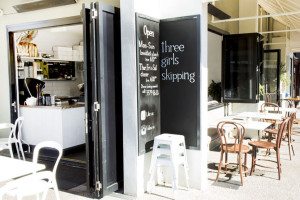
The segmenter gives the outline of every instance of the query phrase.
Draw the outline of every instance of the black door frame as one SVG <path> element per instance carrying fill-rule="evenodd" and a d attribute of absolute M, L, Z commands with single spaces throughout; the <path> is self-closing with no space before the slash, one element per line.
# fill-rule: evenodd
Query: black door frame
<path fill-rule="evenodd" d="M 8 50 L 9 48 L 8 57 L 9 60 L 8 65 L 9 69 L 10 99 L 10 105 L 16 100 L 16 110 L 11 106 L 11 122 L 14 122 L 19 115 L 19 111 L 18 88 L 18 82 L 17 84 L 18 79 L 16 75 L 15 57 L 14 46 L 14 33 L 16 32 L 29 30 L 46 28 L 62 26 L 75 25 L 82 24 L 82 19 L 80 15 L 78 16 L 68 17 L 35 22 L 25 23 L 15 25 L 11 25 L 7 26 L 7 38 L 9 38 L 8 43 Z M 86 170 L 87 188 L 87 192 L 91 192 L 90 188 L 91 186 L 90 182 L 94 179 L 91 178 L 91 170 L 95 167 L 91 164 L 90 159 L 90 153 L 94 150 L 90 148 L 89 143 L 90 138 L 88 134 L 86 134 Z M 86 56 L 84 58 L 86 61 Z"/>
<path fill-rule="evenodd" d="M 91 158 L 93 160 L 92 181 L 90 181 L 93 196 L 97 198 L 101 198 L 110 193 L 117 190 L 122 185 L 123 173 L 122 152 L 122 123 L 122 119 L 118 118 L 123 115 L 121 114 L 122 106 L 121 79 L 121 60 L 120 43 L 120 19 L 119 9 L 101 2 L 94 3 L 83 5 L 84 12 L 82 12 L 86 30 L 84 31 L 85 35 L 86 50 L 88 62 L 85 63 L 86 77 L 86 83 L 85 92 L 87 92 L 86 101 L 87 117 L 88 128 L 89 134 L 94 138 L 90 138 L 90 146 L 94 154 Z M 111 160 L 113 157 L 115 160 Z"/>
<path fill-rule="evenodd" d="M 277 53 L 277 84 L 276 99 L 277 97 L 276 101 L 279 102 L 280 98 L 280 73 L 281 57 L 281 50 L 279 49 L 273 49 L 271 50 L 264 50 L 263 54 L 264 53 L 275 53 L 273 52 Z"/>

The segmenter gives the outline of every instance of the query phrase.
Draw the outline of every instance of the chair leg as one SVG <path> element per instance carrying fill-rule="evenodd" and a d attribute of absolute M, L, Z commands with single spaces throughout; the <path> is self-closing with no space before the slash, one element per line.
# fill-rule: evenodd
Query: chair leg
<path fill-rule="evenodd" d="M 239 160 L 239 171 L 241 180 L 241 184 L 243 187 L 243 175 L 242 170 L 243 172 L 242 162 L 242 158 L 241 154 L 238 154 Z"/>
<path fill-rule="evenodd" d="M 52 185 L 55 193 L 56 199 L 56 200 L 60 200 L 58 188 L 56 180 L 55 179 L 52 181 Z"/>
<path fill-rule="evenodd" d="M 228 166 L 227 161 L 228 163 L 228 154 L 229 153 L 225 152 L 225 171 L 227 171 Z"/>
<path fill-rule="evenodd" d="M 245 153 L 244 160 L 245 158 L 244 163 L 244 167 L 245 165 L 244 170 L 245 172 L 247 169 L 247 153 Z M 247 177 L 247 171 L 245 174 L 245 177 Z"/>
<path fill-rule="evenodd" d="M 252 150 L 252 163 L 250 175 L 252 175 L 255 169 L 256 161 L 256 147 L 253 147 Z"/>
<path fill-rule="evenodd" d="M 221 150 L 220 162 L 218 167 L 218 171 L 216 179 L 216 182 L 218 182 L 218 180 L 220 172 L 222 166 L 223 158 L 223 150 Z"/>
<path fill-rule="evenodd" d="M 290 134 L 288 134 L 288 146 L 290 161 L 291 159 L 291 147 Z"/>
<path fill-rule="evenodd" d="M 25 161 L 25 157 L 24 152 L 22 145 L 22 144 L 19 140 L 18 144 L 19 142 L 19 146 L 23 160 Z"/>
<path fill-rule="evenodd" d="M 280 176 L 281 173 L 281 167 L 280 158 L 280 154 L 279 150 L 276 150 L 277 161 L 278 173 L 278 177 L 280 181 L 281 175 Z"/>
<path fill-rule="evenodd" d="M 18 144 L 19 143 L 15 142 L 16 150 L 18 155 L 18 159 L 20 159 L 20 154 Z"/>

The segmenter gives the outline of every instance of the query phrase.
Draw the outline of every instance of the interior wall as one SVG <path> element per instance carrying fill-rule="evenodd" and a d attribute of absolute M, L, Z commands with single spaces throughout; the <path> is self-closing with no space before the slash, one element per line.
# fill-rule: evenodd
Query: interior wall
<path fill-rule="evenodd" d="M 9 78 L 8 55 L 8 45 L 7 31 L 6 26 L 16 24 L 41 21 L 46 20 L 76 16 L 80 15 L 81 8 L 83 3 L 87 3 L 94 2 L 93 0 L 80 0 L 75 4 L 52 8 L 29 12 L 0 16 L 0 42 L 3 46 L 0 49 L 0 89 L 1 93 L 0 104 L 0 122 L 10 122 L 10 93 Z M 120 0 L 102 0 L 102 2 L 118 7 L 120 7 Z"/>

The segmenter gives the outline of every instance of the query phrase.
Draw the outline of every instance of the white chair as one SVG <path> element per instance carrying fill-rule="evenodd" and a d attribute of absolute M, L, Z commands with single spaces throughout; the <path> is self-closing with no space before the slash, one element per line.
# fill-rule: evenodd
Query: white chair
<path fill-rule="evenodd" d="M 159 167 L 166 166 L 170 168 L 172 179 L 172 186 L 173 190 L 176 190 L 178 186 L 178 166 L 181 165 L 184 167 L 185 176 L 186 180 L 186 186 L 188 190 L 189 188 L 188 163 L 187 160 L 186 151 L 185 140 L 183 135 L 169 134 L 162 134 L 155 137 L 154 142 L 151 163 L 149 173 L 151 174 L 150 179 L 147 186 L 147 193 L 151 193 L 154 183 L 154 179 L 156 172 L 156 168 Z"/>
<path fill-rule="evenodd" d="M 24 119 L 23 117 L 19 117 L 15 122 L 15 124 L 13 125 L 11 125 L 11 131 L 8 137 L 9 138 L 0 138 L 0 151 L 4 150 L 5 149 L 9 149 L 11 157 L 13 158 L 12 144 L 15 144 L 19 160 L 20 158 L 20 151 L 21 153 L 24 161 L 25 159 L 24 152 L 22 147 L 21 132 L 22 127 Z"/>
<path fill-rule="evenodd" d="M 20 200 L 25 196 L 36 195 L 36 198 L 39 199 L 39 194 L 43 192 L 42 200 L 46 199 L 46 194 L 47 196 L 48 189 L 53 188 L 56 196 L 56 199 L 59 200 L 59 196 L 57 184 L 56 179 L 56 173 L 58 165 L 62 155 L 62 149 L 61 145 L 56 142 L 50 141 L 46 141 L 40 143 L 35 147 L 33 155 L 33 163 L 37 163 L 40 149 L 45 148 L 50 148 L 58 150 L 58 155 L 52 171 L 45 171 L 37 172 L 34 170 L 32 174 L 12 181 L 8 183 L 0 189 L 0 200 L 2 200 L 4 194 L 8 194 L 10 196 L 17 196 L 17 199 Z"/>

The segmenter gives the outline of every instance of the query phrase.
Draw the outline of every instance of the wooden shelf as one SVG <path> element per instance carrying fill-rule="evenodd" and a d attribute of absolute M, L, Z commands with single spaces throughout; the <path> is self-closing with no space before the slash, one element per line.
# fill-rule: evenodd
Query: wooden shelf
<path fill-rule="evenodd" d="M 36 60 L 51 61 L 63 62 L 67 62 L 71 61 L 74 62 L 83 62 L 83 60 L 75 60 L 71 59 L 69 60 L 65 59 L 51 58 L 35 57 L 21 57 L 22 60 L 32 60 L 32 61 Z"/>

